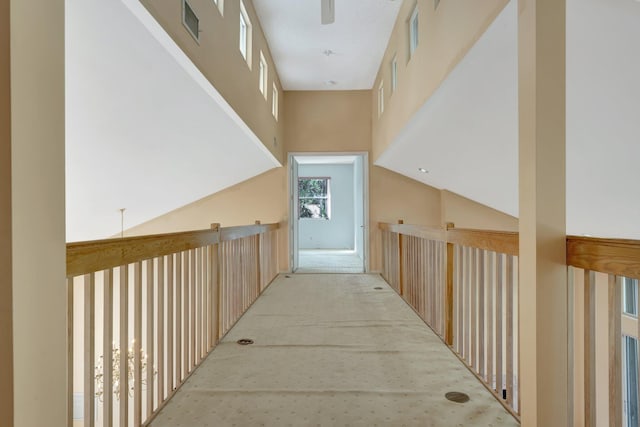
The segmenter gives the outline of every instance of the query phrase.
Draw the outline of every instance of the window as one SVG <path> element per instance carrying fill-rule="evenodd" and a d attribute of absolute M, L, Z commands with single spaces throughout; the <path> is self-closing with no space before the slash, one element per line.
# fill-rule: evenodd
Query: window
<path fill-rule="evenodd" d="M 265 58 L 262 51 L 260 52 L 259 73 L 259 90 L 267 100 L 268 71 L 268 66 Z"/>
<path fill-rule="evenodd" d="M 223 10 L 224 0 L 213 0 L 214 4 L 217 6 L 220 13 L 223 14 Z"/>
<path fill-rule="evenodd" d="M 183 0 L 183 24 L 196 41 L 199 39 L 199 20 L 197 16 L 187 1 Z"/>
<path fill-rule="evenodd" d="M 299 218 L 316 219 L 330 219 L 330 178 L 326 177 L 301 177 L 298 181 L 298 196 Z"/>
<path fill-rule="evenodd" d="M 240 2 L 239 33 L 239 48 L 241 53 L 243 57 L 251 69 L 251 44 L 252 30 L 251 23 L 245 8 L 243 2 Z"/>
<path fill-rule="evenodd" d="M 382 81 L 379 86 L 378 91 L 378 117 L 379 117 L 383 114 L 384 110 L 384 88 L 383 81 Z"/>
<path fill-rule="evenodd" d="M 416 5 L 410 17 L 409 22 L 409 59 L 411 58 L 418 45 L 419 37 L 419 24 L 418 9 Z"/>
<path fill-rule="evenodd" d="M 278 102 L 278 89 L 275 83 L 274 83 L 272 87 L 272 114 L 276 121 L 278 120 L 278 116 L 279 110 L 278 112 L 279 107 Z"/>
<path fill-rule="evenodd" d="M 638 316 L 638 281 L 634 279 L 626 278 L 622 278 L 623 294 L 623 313 L 629 315 L 634 316 Z"/>
<path fill-rule="evenodd" d="M 394 55 L 394 56 L 391 62 L 391 92 L 392 94 L 396 91 L 397 87 L 397 83 L 398 79 L 397 74 L 397 55 Z"/>
<path fill-rule="evenodd" d="M 622 361 L 623 367 L 623 425 L 627 427 L 638 426 L 638 362 L 637 339 L 627 336 L 623 336 L 623 341 L 622 345 L 623 349 Z"/>

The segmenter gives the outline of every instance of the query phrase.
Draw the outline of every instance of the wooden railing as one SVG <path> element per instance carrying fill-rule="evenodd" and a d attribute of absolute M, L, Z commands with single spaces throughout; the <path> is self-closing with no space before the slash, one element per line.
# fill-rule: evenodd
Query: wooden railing
<path fill-rule="evenodd" d="M 167 401 L 272 280 L 277 275 L 277 224 L 261 225 L 257 223 L 253 226 L 221 228 L 216 224 L 209 230 L 67 244 L 68 321 L 69 329 L 69 380 L 71 393 L 69 413 L 74 415 L 68 425 L 99 426 L 136 426 L 148 424 Z"/>
<path fill-rule="evenodd" d="M 470 369 L 517 419 L 519 413 L 518 354 L 517 270 L 518 233 L 455 229 L 451 223 L 446 230 L 402 224 L 401 220 L 398 224 L 379 224 L 382 231 L 383 277 L 407 302 L 426 323 L 451 347 Z"/>
<path fill-rule="evenodd" d="M 640 354 L 638 346 L 639 329 L 637 300 L 639 295 L 638 284 L 640 277 L 640 241 L 569 236 L 567 240 L 567 263 L 569 267 L 570 336 L 572 392 L 573 400 L 573 425 L 622 427 L 620 426 L 638 426 L 638 412 L 640 391 L 638 378 Z"/>

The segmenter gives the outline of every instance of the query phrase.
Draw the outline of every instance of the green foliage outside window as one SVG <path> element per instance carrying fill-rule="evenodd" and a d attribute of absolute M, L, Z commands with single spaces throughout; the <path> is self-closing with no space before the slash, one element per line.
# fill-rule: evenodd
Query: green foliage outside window
<path fill-rule="evenodd" d="M 299 178 L 298 200 L 299 208 L 299 218 L 325 219 L 329 219 L 330 215 L 329 182 L 329 178 Z"/>

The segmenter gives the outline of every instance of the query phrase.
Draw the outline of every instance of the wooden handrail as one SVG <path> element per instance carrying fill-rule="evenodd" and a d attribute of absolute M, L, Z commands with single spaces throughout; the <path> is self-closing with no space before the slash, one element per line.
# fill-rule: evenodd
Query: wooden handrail
<path fill-rule="evenodd" d="M 404 224 L 399 224 L 379 223 L 380 229 L 405 235 L 450 243 L 487 250 L 504 253 L 511 255 L 517 256 L 519 251 L 519 238 L 517 232 L 510 232 L 489 230 L 463 229 L 452 228 L 444 229 L 416 225 Z"/>
<path fill-rule="evenodd" d="M 227 241 L 264 233 L 278 229 L 280 224 L 273 224 L 242 226 L 221 228 L 220 230 L 211 229 L 163 234 L 70 243 L 67 244 L 67 277 L 72 277 L 116 267 L 161 256 Z"/>
<path fill-rule="evenodd" d="M 486 230 L 466 229 L 454 229 L 447 230 L 447 242 L 470 247 L 518 256 L 519 250 L 519 234 L 516 232 L 510 232 Z"/>
<path fill-rule="evenodd" d="M 572 236 L 567 236 L 567 265 L 593 271 L 640 279 L 640 240 L 612 239 Z"/>

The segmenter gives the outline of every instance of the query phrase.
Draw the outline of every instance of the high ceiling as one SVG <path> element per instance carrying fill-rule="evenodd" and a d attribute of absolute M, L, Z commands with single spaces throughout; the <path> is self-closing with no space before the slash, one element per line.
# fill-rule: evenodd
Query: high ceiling
<path fill-rule="evenodd" d="M 267 39 L 281 80 L 285 90 L 328 90 L 371 89 L 398 13 L 403 0 L 335 0 L 335 23 L 328 25 L 321 25 L 321 0 L 254 0 L 254 6 Z"/>
<path fill-rule="evenodd" d="M 640 167 L 640 121 L 637 116 L 640 109 L 640 56 L 640 3 L 633 0 L 567 0 L 567 230 L 569 234 L 640 239 Z M 438 188 L 444 188 L 509 214 L 518 216 L 518 196 L 517 1 L 513 0 L 450 74 L 437 91 L 419 110 L 379 158 L 377 164 Z M 430 173 L 420 173 L 417 168 L 427 169 Z"/>

